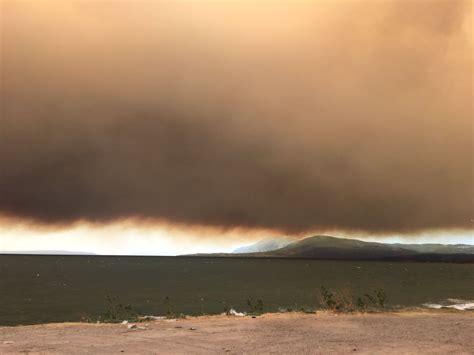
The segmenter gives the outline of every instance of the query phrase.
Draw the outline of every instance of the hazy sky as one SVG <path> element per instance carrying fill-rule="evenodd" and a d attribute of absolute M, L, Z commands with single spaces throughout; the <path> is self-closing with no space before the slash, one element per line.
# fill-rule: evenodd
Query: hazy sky
<path fill-rule="evenodd" d="M 451 0 L 369 1 L 30 1 L 1 1 L 0 217 L 0 250 L 31 249 L 116 250 L 133 253 L 143 249 L 173 255 L 174 250 L 199 251 L 227 248 L 257 237 L 276 235 L 304 236 L 316 233 L 366 237 L 473 242 L 473 211 L 472 2 Z"/>

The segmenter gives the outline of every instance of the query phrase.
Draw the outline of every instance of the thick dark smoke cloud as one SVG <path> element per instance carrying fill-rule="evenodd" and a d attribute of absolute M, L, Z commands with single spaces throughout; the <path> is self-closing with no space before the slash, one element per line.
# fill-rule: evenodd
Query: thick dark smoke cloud
<path fill-rule="evenodd" d="M 472 91 L 472 16 L 471 1 L 411 1 L 395 1 L 254 3 L 181 2 L 3 1 L 2 8 L 0 159 L 0 213 L 48 224 L 65 224 L 80 220 L 103 222 L 131 217 L 148 218 L 174 223 L 228 227 L 269 228 L 293 233 L 326 229 L 353 230 L 374 233 L 400 233 L 449 228 L 472 229 L 473 208 Z"/>

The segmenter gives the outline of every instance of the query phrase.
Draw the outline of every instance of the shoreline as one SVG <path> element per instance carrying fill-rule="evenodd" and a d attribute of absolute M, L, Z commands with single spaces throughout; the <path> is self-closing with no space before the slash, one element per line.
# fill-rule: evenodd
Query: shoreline
<path fill-rule="evenodd" d="M 125 319 L 116 321 L 106 320 L 93 320 L 85 318 L 82 320 L 70 320 L 56 322 L 7 324 L 0 324 L 0 329 L 23 327 L 46 326 L 52 325 L 59 326 L 65 324 L 72 325 L 76 324 L 99 325 L 114 325 L 127 323 L 134 323 L 141 324 L 141 323 L 200 319 L 218 319 L 223 317 L 232 318 L 256 318 L 266 316 L 272 316 L 288 314 L 297 315 L 330 315 L 339 316 L 344 315 L 351 316 L 374 315 L 426 314 L 470 314 L 474 317 L 474 309 L 464 309 L 464 310 L 443 306 L 440 308 L 422 307 L 413 306 L 415 307 L 393 308 L 388 307 L 380 309 L 377 308 L 365 311 L 356 309 L 351 311 L 339 311 L 331 309 L 323 309 L 303 311 L 301 310 L 277 311 L 271 311 L 260 313 L 251 313 L 241 312 L 231 309 L 235 313 L 225 314 L 227 313 L 211 314 L 182 314 L 170 316 L 162 315 L 140 315 L 135 319 Z"/>
<path fill-rule="evenodd" d="M 249 313 L 241 312 L 231 309 L 235 313 L 227 314 L 223 313 L 215 314 L 200 314 L 196 315 L 188 314 L 182 314 L 170 316 L 160 315 L 140 315 L 135 319 L 125 319 L 117 321 L 101 320 L 86 320 L 55 322 L 20 324 L 0 324 L 0 330 L 7 328 L 32 327 L 39 326 L 83 325 L 119 325 L 135 323 L 137 324 L 159 322 L 167 322 L 187 320 L 212 319 L 231 318 L 229 319 L 250 318 L 256 318 L 268 316 L 288 315 L 315 316 L 319 315 L 332 316 L 354 316 L 387 315 L 419 315 L 426 314 L 430 315 L 461 314 L 472 315 L 474 318 L 474 309 L 464 309 L 464 310 L 443 306 L 440 308 L 420 307 L 388 308 L 368 310 L 339 311 L 331 309 L 322 309 L 311 311 L 292 310 L 288 311 L 271 311 L 260 313 Z"/>
<path fill-rule="evenodd" d="M 268 313 L 256 317 L 217 315 L 140 322 L 135 324 L 106 323 L 54 323 L 34 325 L 0 327 L 0 353 L 18 353 L 22 352 L 45 353 L 110 353 L 114 352 L 135 353 L 249 353 L 286 353 L 290 352 L 305 353 L 349 352 L 370 353 L 470 353 L 474 347 L 474 312 L 450 310 L 407 310 L 394 312 L 356 313 L 351 314 L 322 311 L 312 314 L 298 312 Z"/>

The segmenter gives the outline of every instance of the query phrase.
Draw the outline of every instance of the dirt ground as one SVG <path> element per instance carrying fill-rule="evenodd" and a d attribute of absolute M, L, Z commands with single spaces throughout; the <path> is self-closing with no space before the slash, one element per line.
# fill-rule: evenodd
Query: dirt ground
<path fill-rule="evenodd" d="M 256 318 L 248 317 L 212 316 L 174 320 L 162 320 L 136 324 L 146 329 L 128 329 L 127 325 L 119 324 L 97 324 L 75 323 L 51 324 L 0 328 L 0 353 L 61 353 L 65 354 L 82 353 L 148 353 L 167 354 L 194 353 L 307 353 L 315 354 L 322 353 L 419 354 L 423 353 L 440 354 L 474 354 L 474 312 L 441 312 L 412 312 L 373 314 L 337 315 L 330 313 L 306 314 L 288 313 L 263 315 Z"/>

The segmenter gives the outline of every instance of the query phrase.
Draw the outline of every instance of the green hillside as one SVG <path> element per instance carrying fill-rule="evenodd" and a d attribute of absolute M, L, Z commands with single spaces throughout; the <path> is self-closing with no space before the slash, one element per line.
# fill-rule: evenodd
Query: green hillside
<path fill-rule="evenodd" d="M 270 252 L 258 254 L 269 256 L 293 257 L 316 258 L 349 259 L 376 259 L 390 257 L 396 257 L 407 256 L 416 254 L 415 251 L 402 248 L 398 246 L 387 244 L 371 242 L 365 242 L 357 240 L 338 238 L 327 236 L 313 236 L 293 243 L 285 247 Z"/>

